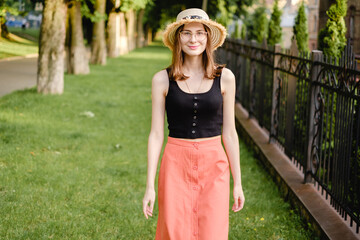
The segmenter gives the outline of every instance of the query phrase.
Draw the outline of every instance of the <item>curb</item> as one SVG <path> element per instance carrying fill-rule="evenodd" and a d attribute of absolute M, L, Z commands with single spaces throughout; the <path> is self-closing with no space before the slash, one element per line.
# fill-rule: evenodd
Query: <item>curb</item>
<path fill-rule="evenodd" d="M 0 59 L 0 62 L 4 62 L 17 60 L 31 58 L 36 58 L 38 57 L 38 53 L 34 53 L 36 54 L 30 54 L 22 56 L 18 56 L 10 57 L 2 59 Z"/>

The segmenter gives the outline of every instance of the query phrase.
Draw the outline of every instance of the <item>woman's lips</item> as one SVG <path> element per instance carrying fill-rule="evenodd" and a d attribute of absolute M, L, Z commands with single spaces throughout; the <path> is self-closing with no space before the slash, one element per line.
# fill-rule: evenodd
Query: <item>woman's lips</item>
<path fill-rule="evenodd" d="M 189 46 L 189 48 L 193 50 L 198 48 L 198 46 Z"/>

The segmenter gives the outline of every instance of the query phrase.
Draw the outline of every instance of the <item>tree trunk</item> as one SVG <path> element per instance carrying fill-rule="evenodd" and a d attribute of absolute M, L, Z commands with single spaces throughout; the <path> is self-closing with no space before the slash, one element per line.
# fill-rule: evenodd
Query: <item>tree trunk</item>
<path fill-rule="evenodd" d="M 145 43 L 144 34 L 143 19 L 145 11 L 145 9 L 140 9 L 138 14 L 137 23 L 137 36 L 136 47 L 139 48 L 144 47 Z"/>
<path fill-rule="evenodd" d="M 119 13 L 120 21 L 120 55 L 121 55 L 125 54 L 129 52 L 128 42 L 127 29 L 125 18 L 125 14 L 122 12 Z"/>
<path fill-rule="evenodd" d="M 67 6 L 65 0 L 60 1 L 58 0 L 47 0 L 44 7 L 43 16 L 40 33 L 39 55 L 38 62 L 37 87 L 37 92 L 45 94 L 62 94 L 64 86 L 64 45 L 66 32 L 65 25 Z"/>
<path fill-rule="evenodd" d="M 3 36 L 5 38 L 9 38 L 9 32 L 7 27 L 5 23 L 6 23 L 6 20 L 2 17 L 0 17 L 0 40 Z"/>
<path fill-rule="evenodd" d="M 203 0 L 202 5 L 202 11 L 203 9 L 206 13 L 207 10 L 208 0 Z"/>
<path fill-rule="evenodd" d="M 151 43 L 152 39 L 152 29 L 151 29 L 149 24 L 146 24 L 145 26 L 144 35 L 145 33 L 144 46 L 150 45 L 149 44 Z"/>
<path fill-rule="evenodd" d="M 108 56 L 111 57 L 115 57 L 119 56 L 120 52 L 120 17 L 119 13 L 118 13 L 113 10 L 109 15 L 108 24 L 107 23 L 108 41 Z M 116 0 L 114 5 L 114 9 L 118 8 L 120 5 L 120 0 Z"/>
<path fill-rule="evenodd" d="M 129 51 L 131 51 L 135 49 L 136 45 L 136 36 L 135 38 L 136 30 L 136 17 L 135 10 L 131 9 L 127 12 L 126 11 L 127 25 L 128 41 L 128 45 Z"/>
<path fill-rule="evenodd" d="M 149 27 L 148 31 L 147 32 L 147 45 L 151 44 L 153 40 L 153 37 L 152 32 L 153 32 L 152 28 Z"/>
<path fill-rule="evenodd" d="M 155 40 L 157 31 L 153 29 L 151 29 L 151 41 L 154 41 Z"/>
<path fill-rule="evenodd" d="M 106 54 L 107 54 L 106 50 L 105 29 L 105 22 L 103 18 L 99 21 L 94 23 L 93 32 L 93 37 L 91 47 L 91 61 L 89 61 L 93 64 L 97 64 L 104 65 L 106 64 Z M 96 0 L 95 6 L 95 10 L 101 15 L 105 15 L 105 11 L 106 1 L 104 0 Z"/>
<path fill-rule="evenodd" d="M 82 27 L 81 4 L 79 1 L 74 1 L 73 5 L 69 10 L 69 36 L 67 58 L 68 58 L 67 65 L 67 72 L 70 74 L 87 74 L 90 72 L 89 67 L 89 61 L 87 51 L 84 44 L 83 31 Z"/>

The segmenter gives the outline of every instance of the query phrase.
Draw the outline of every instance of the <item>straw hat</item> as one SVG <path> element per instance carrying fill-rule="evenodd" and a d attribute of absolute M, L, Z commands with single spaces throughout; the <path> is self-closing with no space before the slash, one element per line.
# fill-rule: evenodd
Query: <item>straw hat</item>
<path fill-rule="evenodd" d="M 173 50 L 173 46 L 175 41 L 175 34 L 177 29 L 181 26 L 188 23 L 197 22 L 201 23 L 205 25 L 210 29 L 210 33 L 212 46 L 214 50 L 223 44 L 227 34 L 226 28 L 222 25 L 212 20 L 210 20 L 206 12 L 201 9 L 196 8 L 187 9 L 180 12 L 177 16 L 176 22 L 169 24 L 166 28 L 163 34 L 163 41 L 166 46 Z"/>

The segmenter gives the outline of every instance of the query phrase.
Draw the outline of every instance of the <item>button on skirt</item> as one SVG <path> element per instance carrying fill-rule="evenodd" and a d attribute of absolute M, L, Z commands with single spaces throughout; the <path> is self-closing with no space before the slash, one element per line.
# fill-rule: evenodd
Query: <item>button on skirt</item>
<path fill-rule="evenodd" d="M 188 240 L 192 239 L 203 240 L 228 240 L 229 212 L 230 172 L 228 159 L 222 146 L 220 137 L 208 140 L 194 142 L 168 137 L 168 139 L 161 162 L 158 183 L 158 206 L 159 212 L 155 240 Z"/>

